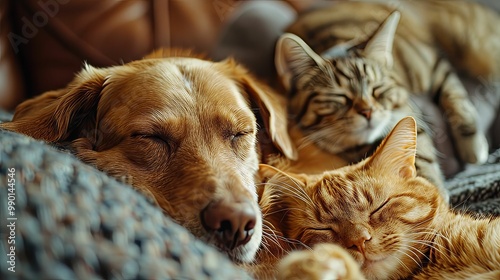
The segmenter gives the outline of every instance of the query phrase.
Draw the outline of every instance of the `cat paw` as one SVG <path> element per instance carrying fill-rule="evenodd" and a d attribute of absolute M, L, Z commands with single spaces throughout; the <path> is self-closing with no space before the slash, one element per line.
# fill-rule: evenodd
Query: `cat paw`
<path fill-rule="evenodd" d="M 360 280 L 365 279 L 361 272 L 358 264 L 346 250 L 334 244 L 318 244 L 312 250 L 296 251 L 291 253 L 280 262 L 277 271 L 277 280 L 292 279 L 300 279 L 321 280 L 325 279 L 348 280 Z"/>
<path fill-rule="evenodd" d="M 464 162 L 474 164 L 482 164 L 486 162 L 488 158 L 489 146 L 487 140 L 483 134 L 477 133 L 473 135 L 466 137 L 461 137 L 458 142 L 457 148 L 460 157 Z"/>

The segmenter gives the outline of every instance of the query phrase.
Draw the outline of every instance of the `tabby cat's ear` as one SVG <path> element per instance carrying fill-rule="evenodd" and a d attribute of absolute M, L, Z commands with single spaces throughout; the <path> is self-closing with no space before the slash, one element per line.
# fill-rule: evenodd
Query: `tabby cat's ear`
<path fill-rule="evenodd" d="M 366 165 L 370 168 L 374 168 L 380 172 L 389 173 L 393 173 L 407 179 L 412 178 L 416 176 L 415 158 L 416 154 L 417 132 L 416 122 L 414 118 L 410 117 L 406 117 L 399 121 L 386 138 L 385 138 L 371 158 L 367 161 Z"/>
<path fill-rule="evenodd" d="M 281 35 L 276 45 L 275 56 L 275 64 L 277 72 L 285 89 L 289 92 L 292 86 L 293 80 L 298 74 L 303 73 L 312 67 L 317 66 L 322 67 L 324 60 L 316 53 L 298 36 L 290 33 L 286 33 Z"/>
<path fill-rule="evenodd" d="M 381 25 L 371 37 L 368 41 L 363 51 L 363 55 L 368 58 L 373 59 L 381 63 L 389 68 L 391 68 L 393 64 L 393 60 L 392 51 L 395 33 L 399 22 L 400 17 L 400 13 L 398 11 L 394 11 Z"/>

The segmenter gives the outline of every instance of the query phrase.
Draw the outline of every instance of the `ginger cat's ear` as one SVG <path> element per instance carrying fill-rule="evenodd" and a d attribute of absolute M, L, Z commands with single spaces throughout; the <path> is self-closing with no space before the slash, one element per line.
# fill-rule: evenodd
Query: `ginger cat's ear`
<path fill-rule="evenodd" d="M 417 129 L 415 119 L 411 117 L 406 117 L 399 121 L 389 134 L 383 141 L 372 156 L 367 162 L 365 166 L 379 170 L 381 172 L 390 172 L 407 179 L 415 177 L 417 173 L 416 171 L 415 162 L 417 138 Z"/>
<path fill-rule="evenodd" d="M 400 17 L 400 13 L 398 11 L 394 11 L 381 25 L 371 37 L 368 41 L 364 49 L 363 53 L 365 57 L 375 60 L 390 68 L 392 67 L 393 63 L 393 59 L 392 52 L 394 40 L 395 33 L 399 22 Z"/>
<path fill-rule="evenodd" d="M 283 85 L 288 92 L 291 90 L 294 77 L 312 67 L 317 66 L 322 67 L 324 60 L 315 52 L 298 36 L 290 33 L 284 33 L 277 41 L 275 53 L 275 64 L 278 76 L 279 76 Z"/>

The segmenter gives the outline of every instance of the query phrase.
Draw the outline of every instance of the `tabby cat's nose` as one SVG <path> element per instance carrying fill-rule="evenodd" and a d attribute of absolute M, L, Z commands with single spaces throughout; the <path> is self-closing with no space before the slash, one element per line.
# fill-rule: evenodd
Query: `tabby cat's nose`
<path fill-rule="evenodd" d="M 359 114 L 363 116 L 368 120 L 372 119 L 371 118 L 372 110 L 371 108 L 369 109 L 363 109 L 357 112 L 359 113 Z"/>

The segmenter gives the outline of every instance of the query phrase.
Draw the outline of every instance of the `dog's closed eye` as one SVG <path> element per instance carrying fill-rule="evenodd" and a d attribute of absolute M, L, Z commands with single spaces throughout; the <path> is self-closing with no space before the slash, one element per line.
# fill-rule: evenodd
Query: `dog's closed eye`
<path fill-rule="evenodd" d="M 160 134 L 143 133 L 139 132 L 140 133 L 132 133 L 130 137 L 137 140 L 141 140 L 148 141 L 155 144 L 161 145 L 168 149 L 170 153 L 171 152 L 175 149 L 175 142 L 167 136 Z"/>
<path fill-rule="evenodd" d="M 244 130 L 246 131 L 241 131 L 234 133 L 233 132 L 230 136 L 230 140 L 233 141 L 239 140 L 242 137 L 249 135 L 253 136 L 253 130 Z"/>
<path fill-rule="evenodd" d="M 157 141 L 168 142 L 168 140 L 164 137 L 160 135 L 155 134 L 139 133 L 135 133 L 130 136 L 134 138 L 145 139 L 149 139 Z"/>

